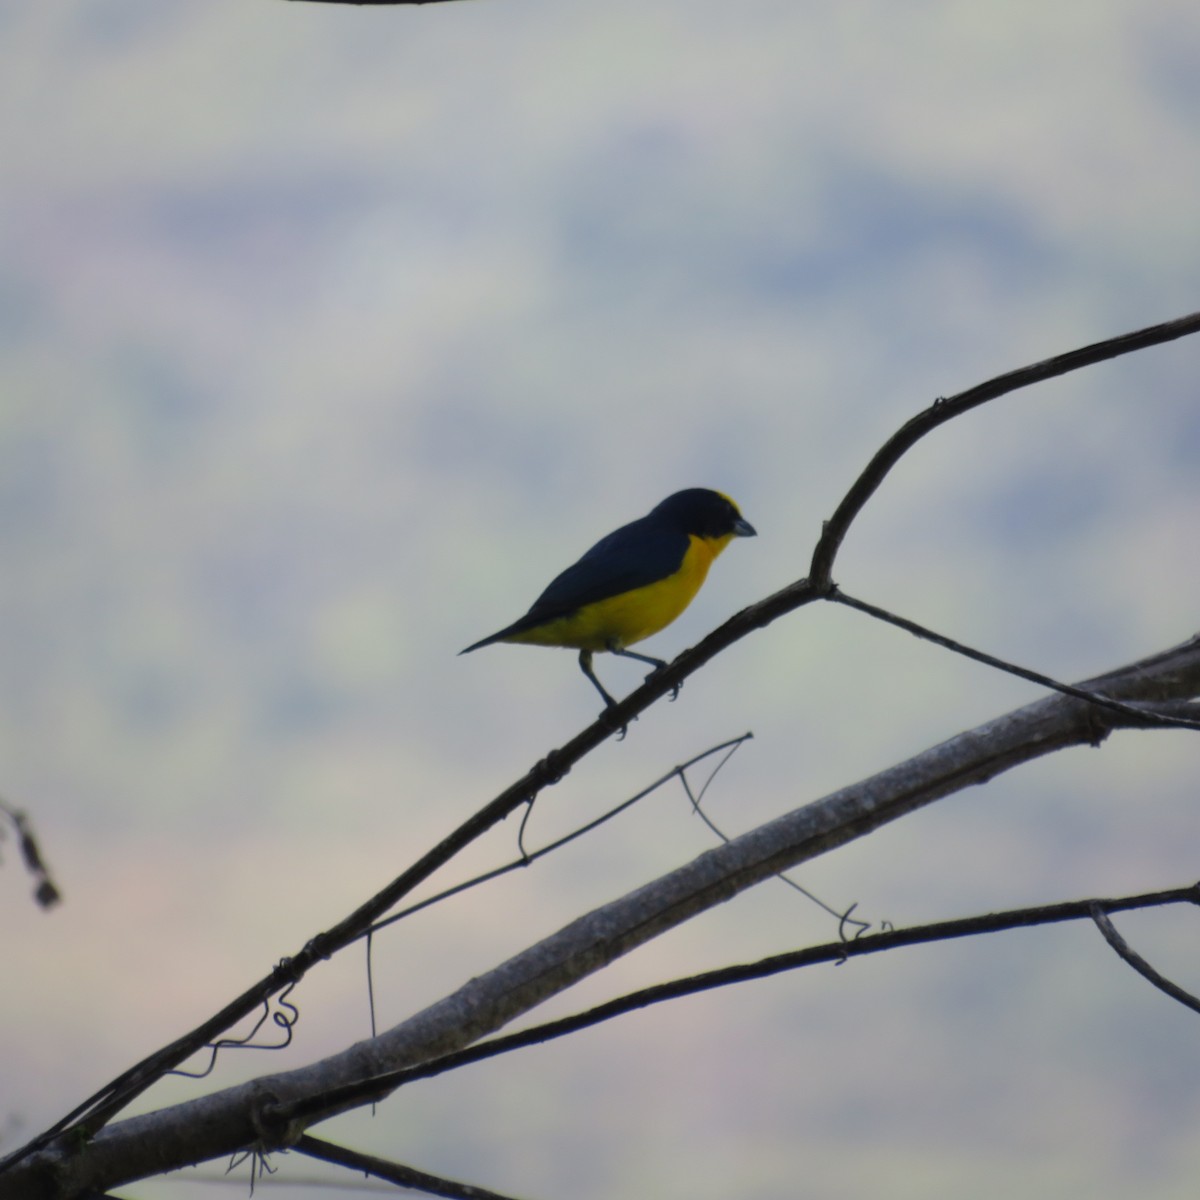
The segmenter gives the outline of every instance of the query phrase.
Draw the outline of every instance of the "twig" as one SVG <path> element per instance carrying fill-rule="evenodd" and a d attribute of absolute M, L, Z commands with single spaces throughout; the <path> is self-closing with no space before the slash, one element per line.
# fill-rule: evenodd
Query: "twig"
<path fill-rule="evenodd" d="M 784 872 L 779 872 L 775 878 L 839 921 L 839 928 L 843 931 L 849 923 L 858 927 L 855 937 L 859 937 L 869 928 L 871 923 L 851 916 L 856 903 L 843 912 L 835 909 Z M 728 843 L 731 839 L 702 808 L 702 800 L 716 771 L 696 794 L 685 775 L 681 775 L 681 783 L 694 813 L 721 842 Z M 717 770 L 725 764 L 723 759 Z"/>
<path fill-rule="evenodd" d="M 1115 911 L 1102 902 L 1094 901 L 1088 913 L 1108 943 L 1118 955 L 1136 971 L 1166 994 L 1193 1011 L 1200 1012 L 1200 1000 L 1159 973 L 1129 946 L 1108 918 L 1106 911 Z"/>
<path fill-rule="evenodd" d="M 0 814 L 8 820 L 15 833 L 23 862 L 35 881 L 34 897 L 40 908 L 49 909 L 61 901 L 61 892 L 53 881 L 27 815 L 0 797 Z M 4 835 L 0 830 L 0 841 Z"/>
<path fill-rule="evenodd" d="M 738 748 L 753 737 L 752 731 L 709 748 L 669 771 L 640 791 L 573 831 L 538 849 L 417 902 L 376 923 L 361 936 L 368 936 L 421 910 L 508 873 L 528 867 L 532 863 L 572 842 L 608 822 L 676 778 L 680 778 L 687 791 L 686 770 L 707 758 L 723 751 L 727 753 L 721 764 Z"/>
<path fill-rule="evenodd" d="M 193 1071 L 177 1067 L 167 1073 L 193 1079 L 204 1079 L 214 1070 L 220 1050 L 229 1048 L 280 1051 L 291 1045 L 294 1029 L 300 1017 L 298 1006 L 288 999 L 294 985 L 289 985 L 274 999 L 279 1009 L 272 1011 L 270 998 L 264 1001 L 262 1010 L 252 1028 L 242 1037 L 225 1037 L 202 1048 L 209 1050 L 209 1061 L 202 1070 Z M 256 1042 L 255 1038 L 269 1019 L 276 1029 L 282 1030 L 282 1039 L 273 1043 Z"/>
<path fill-rule="evenodd" d="M 482 1187 L 458 1182 L 424 1172 L 408 1166 L 348 1149 L 310 1135 L 303 1135 L 291 1149 L 313 1158 L 343 1166 L 372 1175 L 407 1188 L 455 1200 L 513 1200 L 515 1199 Z"/>
<path fill-rule="evenodd" d="M 376 1037 L 375 1001 L 372 960 L 372 939 L 375 933 L 424 909 L 518 869 L 526 868 L 539 859 L 563 847 L 613 819 L 676 777 L 680 779 L 687 794 L 691 795 L 686 776 L 687 769 L 711 755 L 725 751 L 725 756 L 713 773 L 719 770 L 738 747 L 754 736 L 750 731 L 738 737 L 711 747 L 676 767 L 637 793 L 566 835 L 530 853 L 524 850 L 522 840 L 532 804 L 523 817 L 518 842 L 521 848 L 520 857 L 439 892 L 400 911 L 372 926 L 361 935 L 366 941 L 366 973 L 371 1036 Z"/>
<path fill-rule="evenodd" d="M 1200 730 L 1200 719 L 1179 716 L 1134 706 L 1073 685 L 1063 683 L 1050 677 L 980 651 L 872 604 L 851 597 L 835 585 L 825 599 L 855 609 L 963 656 L 1058 692 L 1132 718 L 1134 725 L 1143 724 L 1147 727 L 1169 727 Z"/>

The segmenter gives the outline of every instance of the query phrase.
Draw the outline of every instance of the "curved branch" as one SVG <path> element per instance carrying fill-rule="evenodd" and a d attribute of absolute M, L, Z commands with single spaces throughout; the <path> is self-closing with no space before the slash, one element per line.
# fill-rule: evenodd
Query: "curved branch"
<path fill-rule="evenodd" d="M 371 926 L 362 936 L 367 937 L 426 908 L 511 872 L 529 867 L 533 862 L 552 853 L 605 824 L 649 796 L 675 778 L 680 778 L 686 790 L 686 772 L 708 757 L 726 751 L 726 757 L 716 769 L 720 769 L 731 753 L 754 736 L 749 732 L 717 744 L 679 764 L 636 793 L 608 809 L 600 815 L 545 845 L 518 858 L 463 881 L 405 907 Z"/>
<path fill-rule="evenodd" d="M 900 428 L 875 455 L 825 525 L 813 555 L 809 575 L 815 586 L 823 590 L 830 585 L 833 562 L 851 523 L 903 455 L 925 435 L 950 420 L 1003 395 L 1100 362 L 1200 332 L 1200 312 L 1192 314 L 1077 349 L 1010 371 L 951 397 L 939 399 Z"/>
<path fill-rule="evenodd" d="M 1105 907 L 1099 902 L 1092 902 L 1089 914 L 1105 939 L 1115 952 L 1136 971 L 1161 991 L 1193 1011 L 1200 1012 L 1200 999 L 1162 975 L 1130 947 L 1109 919 Z"/>

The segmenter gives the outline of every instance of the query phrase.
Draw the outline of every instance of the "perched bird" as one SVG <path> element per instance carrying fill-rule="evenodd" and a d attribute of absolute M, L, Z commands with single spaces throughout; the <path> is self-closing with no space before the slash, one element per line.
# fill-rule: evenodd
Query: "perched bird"
<path fill-rule="evenodd" d="M 551 582 L 521 619 L 462 650 L 463 654 L 494 643 L 505 642 L 579 649 L 579 666 L 610 707 L 616 703 L 600 683 L 592 667 L 593 653 L 603 651 L 643 661 L 660 671 L 667 665 L 664 661 L 626 649 L 664 628 L 683 612 L 702 585 L 712 562 L 733 538 L 757 534 L 728 496 L 713 490 L 692 487 L 669 496 L 645 516 L 608 534 Z"/>

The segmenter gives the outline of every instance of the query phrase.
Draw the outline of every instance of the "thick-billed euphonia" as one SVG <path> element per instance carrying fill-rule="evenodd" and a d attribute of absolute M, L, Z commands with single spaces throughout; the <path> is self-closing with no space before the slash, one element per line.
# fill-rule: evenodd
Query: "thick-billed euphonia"
<path fill-rule="evenodd" d="M 579 666 L 610 707 L 616 703 L 600 683 L 592 668 L 592 655 L 600 650 L 646 662 L 659 671 L 667 665 L 664 661 L 626 649 L 664 628 L 683 612 L 702 585 L 712 562 L 735 536 L 755 536 L 756 531 L 729 497 L 711 489 L 691 488 L 669 496 L 645 516 L 609 533 L 551 582 L 521 619 L 459 652 L 464 654 L 492 643 L 507 642 L 579 649 Z"/>

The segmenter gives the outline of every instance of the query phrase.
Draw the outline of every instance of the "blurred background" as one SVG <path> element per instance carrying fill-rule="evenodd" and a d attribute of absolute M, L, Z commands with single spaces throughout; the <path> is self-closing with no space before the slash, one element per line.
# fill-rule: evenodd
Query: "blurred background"
<path fill-rule="evenodd" d="M 190 1028 L 363 900 L 598 710 L 569 653 L 501 645 L 460 660 L 457 650 L 520 615 L 548 580 L 600 536 L 685 485 L 733 494 L 761 536 L 731 546 L 688 613 L 644 648 L 669 658 L 744 605 L 803 575 L 819 526 L 884 437 L 931 400 L 1039 358 L 1200 308 L 1200 9 L 1184 0 L 863 3 L 501 0 L 366 9 L 264 0 L 99 0 L 83 5 L 0 3 L 0 794 L 30 814 L 65 902 L 39 912 L 10 839 L 0 869 L 0 1149 L 10 1150 L 143 1055 Z M 1020 932 L 812 970 L 638 1014 L 576 1038 L 410 1088 L 378 1109 L 317 1130 L 358 1148 L 526 1197 L 1062 1197 L 1193 1196 L 1200 1161 L 1200 1025 L 1122 965 L 1089 926 Z M 1080 679 L 1183 640 L 1196 630 L 1200 343 L 1192 338 L 1009 396 L 937 432 L 903 462 L 853 529 L 835 574 L 846 590 L 1058 678 Z M 798 612 L 736 646 L 538 800 L 526 841 L 548 841 L 721 739 L 754 731 L 705 796 L 712 819 L 734 834 L 1040 695 L 1038 691 L 831 605 Z M 1057 756 L 935 805 L 796 874 L 831 905 L 898 925 L 1032 903 L 1183 885 L 1197 877 L 1196 741 L 1144 732 Z M 676 784 L 553 859 L 396 926 L 375 943 L 377 1018 L 386 1027 L 588 909 L 690 859 L 713 843 Z M 535 1015 L 543 1019 L 660 979 L 836 937 L 836 923 L 778 884 L 762 887 L 654 943 Z M 211 1083 L 164 1083 L 141 1108 L 321 1057 L 369 1032 L 363 955 L 356 949 L 315 972 L 294 995 L 302 1016 L 286 1053 L 225 1053 Z M 1195 913 L 1162 912 L 1117 920 L 1137 948 L 1182 985 L 1200 989 Z M 512 820 L 434 882 L 449 883 L 514 855 Z M 116 1190 L 146 1200 L 215 1195 L 191 1174 Z M 309 1195 L 286 1180 L 351 1177 L 283 1157 L 272 1195 Z M 640 680 L 638 664 L 600 660 L 601 676 L 620 695 Z"/>

